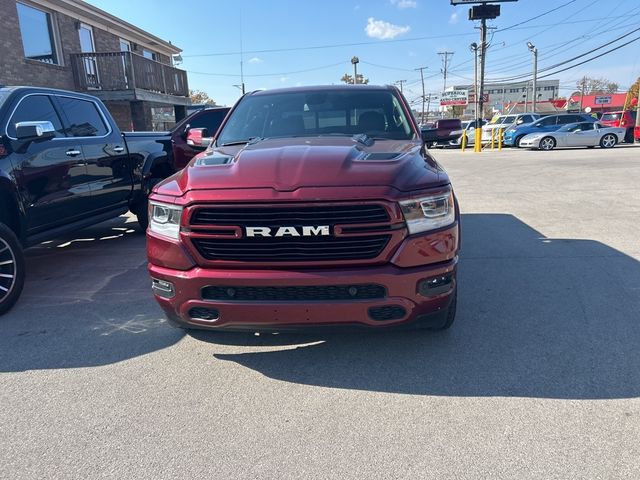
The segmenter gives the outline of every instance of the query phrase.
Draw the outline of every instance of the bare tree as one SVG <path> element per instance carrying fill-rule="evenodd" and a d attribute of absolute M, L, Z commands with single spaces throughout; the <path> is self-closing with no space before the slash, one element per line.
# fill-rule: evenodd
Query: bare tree
<path fill-rule="evenodd" d="M 199 90 L 189 90 L 189 94 L 191 99 L 192 104 L 196 104 L 216 105 L 216 101 L 209 97 L 209 96 L 206 92 Z"/>
<path fill-rule="evenodd" d="M 344 74 L 341 78 L 340 80 L 345 83 L 348 84 L 352 84 L 354 83 L 353 78 L 353 76 L 349 74 Z M 359 84 L 367 84 L 369 83 L 369 79 L 365 78 L 362 74 L 357 74 L 356 83 Z"/>
<path fill-rule="evenodd" d="M 619 84 L 608 79 L 602 78 L 589 77 L 585 76 L 576 83 L 577 90 L 574 94 L 580 94 L 584 88 L 584 95 L 605 94 L 611 94 L 617 92 L 619 89 Z"/>

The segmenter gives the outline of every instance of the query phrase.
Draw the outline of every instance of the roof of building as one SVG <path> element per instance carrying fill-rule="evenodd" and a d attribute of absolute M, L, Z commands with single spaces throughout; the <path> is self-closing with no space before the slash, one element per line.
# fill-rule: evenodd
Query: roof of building
<path fill-rule="evenodd" d="M 179 54 L 182 50 L 169 42 L 162 39 L 146 31 L 84 1 L 78 0 L 38 0 L 37 3 L 54 10 L 78 19 L 78 20 L 108 31 L 125 39 L 167 55 Z"/>

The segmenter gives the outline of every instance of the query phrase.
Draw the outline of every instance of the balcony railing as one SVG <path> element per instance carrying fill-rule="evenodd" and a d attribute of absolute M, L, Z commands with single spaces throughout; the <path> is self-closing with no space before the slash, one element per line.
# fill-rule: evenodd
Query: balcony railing
<path fill-rule="evenodd" d="M 83 53 L 71 55 L 72 66 L 76 85 L 79 90 L 92 91 L 96 90 L 109 91 L 116 91 L 141 89 L 153 92 L 171 95 L 188 97 L 188 90 L 187 75 L 185 71 L 144 57 L 131 52 L 107 52 L 105 53 Z"/>

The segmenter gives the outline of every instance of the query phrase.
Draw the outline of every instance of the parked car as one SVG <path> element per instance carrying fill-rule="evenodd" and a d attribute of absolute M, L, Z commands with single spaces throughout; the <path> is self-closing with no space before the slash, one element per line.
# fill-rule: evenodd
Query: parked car
<path fill-rule="evenodd" d="M 620 127 L 625 128 L 625 132 L 624 141 L 628 143 L 633 143 L 636 118 L 637 112 L 632 110 L 624 110 L 626 111 L 610 112 L 604 113 L 601 118 L 600 121 L 603 125 L 613 127 Z"/>
<path fill-rule="evenodd" d="M 598 145 L 603 148 L 612 148 L 623 139 L 626 132 L 625 128 L 615 127 L 606 127 L 598 122 L 583 122 L 565 125 L 556 131 L 552 132 L 538 132 L 527 135 L 521 139 L 520 144 L 521 148 L 529 148 L 545 150 L 551 150 L 557 147 L 588 147 L 592 148 Z"/>
<path fill-rule="evenodd" d="M 482 127 L 482 143 L 485 144 L 491 142 L 492 134 L 494 138 L 494 141 L 498 141 L 497 135 L 500 129 L 504 131 L 511 127 L 515 127 L 531 123 L 540 118 L 540 115 L 533 113 L 522 113 L 524 114 L 503 115 L 496 118 L 486 125 Z"/>
<path fill-rule="evenodd" d="M 448 328 L 454 320 L 456 307 L 456 274 L 459 245 L 459 211 L 450 180 L 440 165 L 427 153 L 409 104 L 397 88 L 366 85 L 338 85 L 259 91 L 244 95 L 229 113 L 206 154 L 192 161 L 186 168 L 156 186 L 150 199 L 152 214 L 147 236 L 147 251 L 153 293 L 171 323 L 183 328 L 272 330 L 308 327 L 363 326 L 378 328 L 415 324 L 434 329 Z"/>
<path fill-rule="evenodd" d="M 425 126 L 421 130 L 423 137 L 426 141 L 428 146 L 445 145 L 452 141 L 460 138 L 462 134 L 462 124 L 460 119 L 439 119 L 434 122 Z"/>
<path fill-rule="evenodd" d="M 467 141 L 467 145 L 475 145 L 475 133 L 477 120 L 471 120 L 462 122 L 462 127 L 463 133 L 466 137 Z M 450 145 L 457 147 L 460 147 L 462 142 L 462 135 L 458 138 L 450 141 Z M 486 124 L 486 120 L 480 120 L 480 125 L 482 126 Z"/>
<path fill-rule="evenodd" d="M 581 122 L 597 122 L 596 118 L 587 114 L 557 114 L 543 117 L 529 124 L 525 124 L 518 126 L 512 126 L 506 130 L 503 137 L 504 146 L 513 146 L 518 147 L 521 141 L 526 135 L 534 133 L 549 132 L 557 130 L 563 126 L 569 124 Z"/>
<path fill-rule="evenodd" d="M 634 130 L 634 137 L 636 142 L 640 142 L 640 126 L 636 126 Z"/>
<path fill-rule="evenodd" d="M 146 228 L 148 220 L 147 195 L 153 185 L 173 172 L 169 165 L 170 145 L 163 141 L 163 136 L 149 133 L 121 133 L 104 105 L 95 97 L 67 91 L 25 87 L 2 87 L 0 91 L 0 314 L 7 312 L 19 298 L 25 278 L 24 248 L 72 231 L 121 215 L 129 210 L 136 214 L 142 227 Z"/>

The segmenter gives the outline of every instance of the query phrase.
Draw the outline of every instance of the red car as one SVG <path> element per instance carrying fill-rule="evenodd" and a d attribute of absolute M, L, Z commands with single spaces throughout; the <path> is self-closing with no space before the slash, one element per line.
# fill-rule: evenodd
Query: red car
<path fill-rule="evenodd" d="M 634 137 L 636 142 L 640 142 L 640 126 L 636 126 L 634 132 Z"/>
<path fill-rule="evenodd" d="M 634 129 L 636 121 L 636 111 L 626 110 L 627 111 L 610 112 L 604 113 L 599 121 L 599 123 L 609 127 L 619 127 L 626 128 L 626 133 L 624 139 L 625 142 L 629 143 L 633 143 L 634 139 Z"/>
<path fill-rule="evenodd" d="M 434 329 L 448 328 L 455 318 L 459 240 L 459 210 L 448 175 L 429 154 L 407 102 L 396 87 L 346 86 L 306 87 L 254 92 L 243 96 L 228 115 L 205 155 L 193 160 L 185 169 L 155 187 L 150 199 L 150 226 L 147 232 L 147 251 L 154 295 L 172 324 L 185 328 L 244 330 L 279 330 L 304 327 L 361 326 L 377 328 L 413 325 Z"/>

